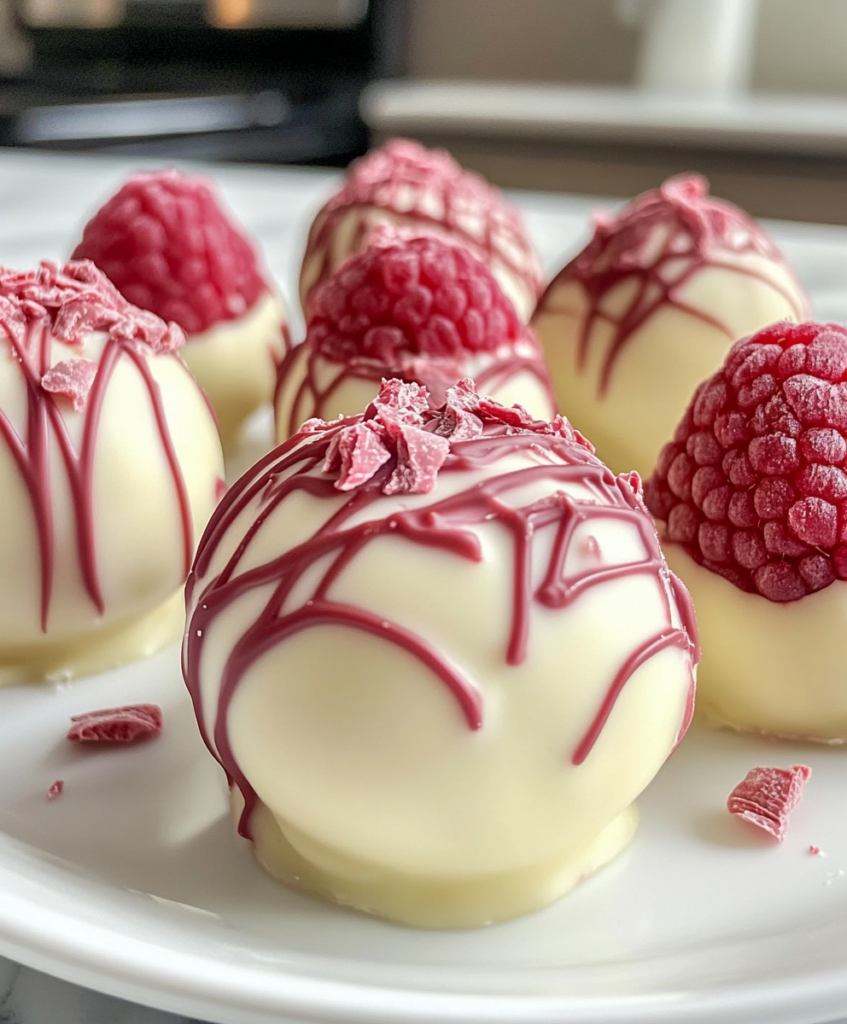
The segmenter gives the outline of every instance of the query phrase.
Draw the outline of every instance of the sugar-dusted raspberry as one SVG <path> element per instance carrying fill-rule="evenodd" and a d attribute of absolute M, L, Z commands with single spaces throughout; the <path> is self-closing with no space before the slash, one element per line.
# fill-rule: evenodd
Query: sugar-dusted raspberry
<path fill-rule="evenodd" d="M 72 258 L 91 260 L 106 274 L 129 301 L 181 326 L 189 334 L 200 333 L 218 322 L 234 319 L 248 310 L 268 288 L 250 241 L 225 212 L 211 182 L 173 170 L 133 175 L 87 224 Z"/>
<path fill-rule="evenodd" d="M 727 807 L 730 812 L 766 831 L 781 842 L 784 838 L 791 812 L 801 800 L 804 787 L 811 775 L 811 769 L 805 765 L 793 765 L 788 769 L 773 767 L 754 767 L 732 791 L 727 802 Z M 820 849 L 809 847 L 817 852 Z"/>
<path fill-rule="evenodd" d="M 668 539 L 683 546 L 695 560 L 744 589 L 778 602 L 793 601 L 847 577 L 847 328 L 832 324 L 778 323 L 734 344 L 722 369 L 699 387 L 671 443 L 665 446 L 646 488 L 646 502 L 655 516 L 666 521 Z"/>
<path fill-rule="evenodd" d="M 351 257 L 316 291 L 306 340 L 321 356 L 341 362 L 363 356 L 394 367 L 402 354 L 447 359 L 480 352 L 494 352 L 531 339 L 532 346 L 538 345 L 484 264 L 468 251 L 431 235 L 374 245 Z"/>

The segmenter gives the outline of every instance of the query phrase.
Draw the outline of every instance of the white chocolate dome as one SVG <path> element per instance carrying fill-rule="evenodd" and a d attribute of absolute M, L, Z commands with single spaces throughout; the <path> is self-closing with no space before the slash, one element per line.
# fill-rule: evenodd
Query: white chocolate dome
<path fill-rule="evenodd" d="M 693 697 L 696 631 L 686 591 L 667 569 L 635 475 L 615 478 L 561 419 L 546 425 L 477 397 L 467 381 L 450 391 L 447 405 L 433 411 L 421 387 L 389 381 L 366 415 L 327 424 L 315 421 L 249 471 L 228 493 L 203 537 L 188 585 L 184 669 L 204 739 L 233 782 L 233 808 L 261 863 L 284 883 L 392 920 L 423 927 L 472 927 L 521 914 L 549 903 L 622 850 L 635 830 L 634 800 L 654 776 L 687 728 Z"/>
<path fill-rule="evenodd" d="M 652 472 L 659 450 L 672 434 L 696 386 L 718 368 L 734 340 L 778 320 L 800 321 L 808 317 L 808 299 L 771 238 L 736 206 L 708 197 L 705 179 L 684 175 L 638 197 L 615 218 L 597 218 L 595 236 L 588 246 L 551 281 L 538 303 L 531 322 L 542 344 L 561 411 L 594 443 L 598 453 L 615 471 L 634 469 L 646 478 Z"/>
<path fill-rule="evenodd" d="M 4 334 L 0 359 L 0 507 L 4 527 L 0 534 L 0 682 L 96 671 L 150 653 L 178 635 L 183 619 L 179 592 L 189 569 L 196 542 L 222 490 L 223 464 L 219 438 L 207 402 L 176 351 L 183 339 L 181 330 L 130 306 L 94 266 L 83 261 L 58 269 L 46 263 L 34 274 L 0 270 L 0 322 Z"/>

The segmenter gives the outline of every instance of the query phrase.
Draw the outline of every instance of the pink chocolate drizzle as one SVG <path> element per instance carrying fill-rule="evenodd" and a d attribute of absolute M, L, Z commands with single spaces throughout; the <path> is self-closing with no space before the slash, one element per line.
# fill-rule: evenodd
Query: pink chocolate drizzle
<path fill-rule="evenodd" d="M 398 446 L 394 459 L 369 464 L 366 482 L 348 491 L 346 501 L 309 539 L 263 565 L 239 572 L 240 561 L 277 507 L 298 491 L 322 499 L 339 499 L 340 478 L 324 472 L 342 432 L 371 424 L 385 437 L 379 399 L 362 415 L 327 424 L 313 420 L 297 435 L 265 457 L 235 484 L 214 514 L 201 541 L 187 589 L 189 619 L 183 653 L 183 671 L 204 740 L 245 798 L 239 833 L 250 838 L 250 819 L 259 799 L 235 759 L 228 735 L 228 709 L 241 680 L 257 659 L 293 634 L 317 625 L 340 625 L 368 632 L 402 648 L 428 666 L 452 694 L 470 730 L 482 728 L 484 711 L 480 691 L 450 660 L 419 635 L 365 609 L 335 601 L 330 593 L 333 583 L 374 537 L 399 535 L 409 543 L 432 547 L 474 563 L 483 558 L 475 528 L 494 520 L 511 535 L 514 549 L 512 626 L 503 651 L 506 663 L 519 666 L 527 654 L 533 602 L 560 611 L 594 586 L 638 574 L 657 580 L 666 612 L 666 626 L 638 646 L 621 665 L 570 761 L 577 766 L 587 758 L 625 685 L 639 666 L 663 649 L 674 647 L 689 653 L 693 667 L 699 656 L 694 612 L 688 593 L 665 564 L 652 521 L 643 505 L 637 474 L 614 477 L 585 441 L 560 416 L 551 424 L 535 421 L 517 407 L 511 410 L 476 396 L 469 381 L 451 389 L 445 406 L 419 414 L 415 428 L 447 438 L 450 446 L 439 471 L 450 475 L 488 470 L 486 478 L 453 495 L 418 509 L 397 510 L 381 518 L 378 506 L 403 453 Z M 234 645 L 223 669 L 212 737 L 206 731 L 200 673 L 203 645 L 218 616 L 252 589 L 269 587 L 272 593 L 260 614 Z M 636 526 L 644 545 L 644 559 L 631 564 L 599 566 L 569 577 L 564 574 L 565 557 L 578 527 L 599 518 L 615 518 Z M 213 578 L 205 579 L 217 547 L 241 515 L 255 501 L 261 507 L 228 562 Z M 521 508 L 508 505 L 508 496 L 540 479 L 580 485 L 592 495 L 581 499 L 558 490 Z M 534 539 L 544 530 L 556 531 L 550 560 L 541 585 L 533 592 L 530 581 Z M 302 575 L 329 555 L 332 560 L 308 598 L 295 608 L 284 607 Z M 533 454 L 536 464 L 518 470 L 500 471 L 497 464 L 521 451 Z M 679 737 L 687 730 L 693 709 L 693 673 Z M 350 520 L 372 506 L 373 517 L 349 527 Z M 674 624 L 674 609 L 680 614 L 681 628 Z"/>
<path fill-rule="evenodd" d="M 354 163 L 342 187 L 319 212 L 310 230 L 303 262 L 304 266 L 316 253 L 320 255 L 320 269 L 311 289 L 322 283 L 334 270 L 331 243 L 341 219 L 354 209 L 361 211 L 346 256 L 363 248 L 374 226 L 367 214 L 369 210 L 381 210 L 404 224 L 431 228 L 460 240 L 489 266 L 498 261 L 522 282 L 531 296 L 538 295 L 543 286 L 542 273 L 520 213 L 508 204 L 501 193 L 481 176 L 462 168 L 445 150 L 429 150 L 410 140 L 394 139 Z M 307 306 L 307 296 L 301 296 Z"/>
<path fill-rule="evenodd" d="M 26 427 L 21 435 L 0 407 L 0 436 L 15 461 L 31 500 L 40 549 L 41 577 L 41 629 L 47 633 L 54 572 L 54 512 L 51 492 L 50 449 L 51 435 L 66 470 L 74 512 L 79 560 L 85 591 L 99 614 L 104 613 L 104 601 L 97 567 L 93 507 L 94 467 L 101 413 L 111 375 L 121 358 L 132 362 L 144 384 L 173 483 L 182 525 L 184 572 L 190 569 L 193 546 L 193 528 L 187 492 L 169 431 L 159 389 L 149 367 L 149 355 L 173 353 L 185 340 L 180 329 L 130 305 L 89 261 L 75 261 L 60 269 L 44 261 L 37 271 L 24 273 L 0 267 L 0 324 L 10 356 L 19 364 L 26 388 Z M 85 395 L 78 395 L 68 388 L 58 393 L 51 374 L 51 354 L 54 340 L 83 351 L 88 334 L 101 331 L 108 335 L 94 374 L 85 374 Z M 84 420 L 79 451 L 74 450 L 61 402 L 64 397 Z"/>
<path fill-rule="evenodd" d="M 589 310 L 582 323 L 578 353 L 578 366 L 582 371 L 587 361 L 590 335 L 597 320 L 606 320 L 613 328 L 613 336 L 606 352 L 599 380 L 598 395 L 606 393 L 617 356 L 630 337 L 663 306 L 674 307 L 719 329 L 733 342 L 736 335 L 722 320 L 687 302 L 679 295 L 684 286 L 705 267 L 723 269 L 765 282 L 785 299 L 798 322 L 808 318 L 809 310 L 801 285 L 796 281 L 793 290 L 739 262 L 737 258 L 756 254 L 788 268 L 775 242 L 739 208 L 708 196 L 708 181 L 697 175 L 683 175 L 666 180 L 659 188 L 641 194 L 616 217 L 595 215 L 595 235 L 585 249 L 559 272 L 540 298 L 535 317 L 549 305 L 559 287 L 568 280 L 579 281 L 589 298 Z M 637 280 L 638 286 L 624 313 L 617 320 L 601 310 L 605 299 L 619 284 Z"/>
<path fill-rule="evenodd" d="M 350 378 L 372 383 L 375 392 L 384 377 L 423 384 L 436 401 L 444 400 L 450 386 L 468 375 L 467 361 L 460 358 L 438 358 L 403 353 L 392 365 L 363 355 L 352 356 L 342 361 L 331 359 L 310 344 L 307 336 L 302 352 L 300 346 L 289 349 L 279 366 L 274 401 L 276 409 L 281 391 L 292 377 L 296 380 L 302 376 L 291 404 L 286 428 L 289 435 L 294 435 L 304 418 L 315 417 L 326 420 L 338 411 L 331 404 L 338 389 Z M 552 410 L 557 407 L 547 368 L 532 336 L 527 331 L 524 344 L 526 351 L 520 351 L 511 346 L 505 346 L 500 351 L 478 355 L 477 359 L 491 360 L 487 365 L 475 371 L 474 378 L 481 393 L 498 391 L 521 374 L 529 374 L 536 379 Z M 328 371 L 333 374 L 323 388 L 318 381 L 318 376 L 327 376 Z M 305 362 L 305 373 L 300 363 Z"/>

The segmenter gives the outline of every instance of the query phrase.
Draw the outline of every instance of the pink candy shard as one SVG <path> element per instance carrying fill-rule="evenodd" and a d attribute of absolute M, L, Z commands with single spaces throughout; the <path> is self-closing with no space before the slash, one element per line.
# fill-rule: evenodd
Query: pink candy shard
<path fill-rule="evenodd" d="M 69 740 L 81 742 L 98 742 L 131 743 L 145 736 L 157 736 L 162 730 L 162 712 L 159 706 L 151 704 L 138 704 L 127 706 L 97 710 L 71 717 L 72 726 L 66 735 Z"/>
<path fill-rule="evenodd" d="M 329 447 L 322 468 L 324 472 L 339 471 L 339 477 L 334 486 L 339 490 L 346 491 L 358 487 L 370 480 L 381 466 L 391 458 L 391 453 L 383 444 L 375 431 L 364 421 L 342 429 L 333 439 Z"/>
<path fill-rule="evenodd" d="M 427 494 L 434 488 L 439 471 L 450 451 L 450 445 L 447 439 L 414 426 L 399 424 L 396 435 L 397 465 L 383 489 L 386 495 L 401 493 Z"/>
<path fill-rule="evenodd" d="M 72 403 L 74 411 L 80 412 L 84 407 L 97 372 L 97 363 L 86 358 L 62 360 L 45 373 L 41 380 L 41 386 L 45 391 L 68 398 Z"/>
<path fill-rule="evenodd" d="M 46 797 L 48 801 L 52 801 L 61 795 L 64 789 L 64 780 L 58 779 L 51 784 L 46 793 Z"/>
<path fill-rule="evenodd" d="M 330 430 L 336 431 L 327 448 L 321 470 L 328 474 L 338 474 L 334 487 L 343 492 L 371 482 L 381 467 L 394 460 L 390 475 L 387 470 L 381 481 L 381 491 L 387 495 L 402 493 L 419 494 L 428 493 L 434 488 L 438 474 L 451 452 L 451 445 L 469 441 L 482 436 L 485 423 L 499 425 L 505 433 L 557 434 L 593 452 L 593 448 L 570 425 L 566 419 L 557 415 L 551 423 L 534 419 L 521 406 L 505 407 L 492 399 L 478 396 L 473 380 L 465 379 L 446 390 L 446 402 L 435 407 L 428 389 L 416 383 L 383 378 L 379 393 L 362 416 L 328 423 L 319 419 L 308 420 L 301 428 L 300 434 L 312 434 Z M 629 488 L 636 488 L 633 500 L 640 504 L 640 481 L 635 473 L 624 479 Z"/>
<path fill-rule="evenodd" d="M 811 775 L 811 769 L 804 765 L 794 765 L 787 769 L 776 767 L 756 767 L 750 770 L 745 777 L 732 791 L 727 802 L 728 810 L 769 833 L 781 842 L 784 838 L 791 812 L 800 801 L 805 783 Z"/>

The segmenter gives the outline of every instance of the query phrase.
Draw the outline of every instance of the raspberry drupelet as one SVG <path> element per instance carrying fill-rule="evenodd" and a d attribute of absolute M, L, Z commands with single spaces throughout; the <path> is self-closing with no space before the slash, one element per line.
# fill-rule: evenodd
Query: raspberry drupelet
<path fill-rule="evenodd" d="M 288 349 L 288 330 L 282 302 L 262 269 L 253 243 L 224 209 L 214 185 L 206 179 L 170 170 L 133 175 L 87 224 L 73 257 L 94 261 L 129 301 L 183 327 L 188 342 L 181 353 L 213 405 L 225 443 L 231 444 L 245 418 L 272 396 L 275 367 Z"/>
<path fill-rule="evenodd" d="M 486 266 L 466 249 L 432 236 L 412 236 L 394 229 L 382 229 L 368 248 L 350 258 L 315 293 L 305 342 L 291 351 L 280 366 L 276 400 L 277 436 L 280 441 L 294 433 L 305 419 L 354 414 L 377 395 L 382 378 L 392 377 L 424 384 L 437 400 L 444 400 L 447 389 L 465 376 L 474 376 L 481 391 L 507 404 L 520 404 L 538 418 L 551 419 L 556 409 L 537 339 L 520 318 Z"/>
<path fill-rule="evenodd" d="M 425 148 L 415 141 L 396 138 L 352 163 L 341 189 L 330 198 L 313 221 L 304 254 L 300 279 L 300 300 L 308 320 L 314 290 L 325 281 L 345 259 L 369 245 L 372 232 L 386 225 L 434 234 L 470 249 L 489 268 L 523 320 L 528 319 L 543 285 L 542 269 L 520 212 L 508 202 L 501 192 L 481 176 L 465 169 L 445 150 Z"/>
<path fill-rule="evenodd" d="M 842 739 L 847 733 L 847 685 L 841 665 L 844 628 L 847 623 L 847 369 L 847 328 L 832 324 L 782 322 L 735 343 L 720 371 L 701 384 L 644 490 L 649 509 L 664 522 L 667 556 L 692 591 L 702 627 L 704 656 L 700 678 L 701 708 L 738 727 L 809 738 Z"/>

